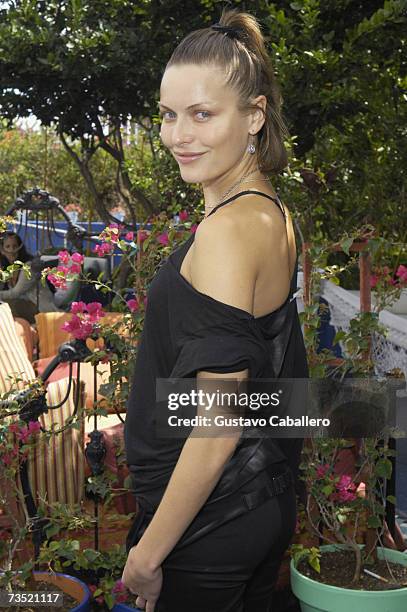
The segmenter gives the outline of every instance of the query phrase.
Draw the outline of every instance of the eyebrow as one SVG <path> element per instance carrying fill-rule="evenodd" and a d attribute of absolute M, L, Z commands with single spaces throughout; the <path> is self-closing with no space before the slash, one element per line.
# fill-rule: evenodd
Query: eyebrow
<path fill-rule="evenodd" d="M 187 107 L 186 110 L 187 110 L 204 105 L 211 104 L 211 102 L 209 101 L 204 101 L 202 102 L 193 104 Z M 163 104 L 159 101 L 158 104 L 159 107 L 162 108 L 169 110 L 173 110 Z"/>

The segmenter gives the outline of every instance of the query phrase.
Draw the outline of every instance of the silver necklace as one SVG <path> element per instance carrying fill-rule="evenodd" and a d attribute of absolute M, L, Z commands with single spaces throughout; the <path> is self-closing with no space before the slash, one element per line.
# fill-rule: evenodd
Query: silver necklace
<path fill-rule="evenodd" d="M 268 181 L 269 179 L 268 177 L 264 178 L 260 178 L 250 179 L 247 181 L 243 180 L 251 174 L 252 174 L 258 170 L 256 169 L 244 175 L 234 184 L 232 186 L 221 198 L 217 203 L 210 207 L 207 207 L 209 211 L 213 210 L 215 208 L 224 201 L 227 197 L 234 189 L 242 184 L 255 181 Z"/>

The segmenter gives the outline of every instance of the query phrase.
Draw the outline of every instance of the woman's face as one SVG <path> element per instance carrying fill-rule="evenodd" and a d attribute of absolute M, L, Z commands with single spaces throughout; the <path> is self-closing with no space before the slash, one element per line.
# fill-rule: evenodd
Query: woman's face
<path fill-rule="evenodd" d="M 4 239 L 1 248 L 1 250 L 4 255 L 9 261 L 13 261 L 18 258 L 18 254 L 20 249 L 22 245 L 20 245 L 17 236 L 9 236 Z"/>
<path fill-rule="evenodd" d="M 236 92 L 225 82 L 225 77 L 217 66 L 200 66 L 187 64 L 170 66 L 164 73 L 161 84 L 160 97 L 160 112 L 162 116 L 161 137 L 163 144 L 167 147 L 178 162 L 182 178 L 189 183 L 209 184 L 235 167 L 243 158 L 249 141 L 250 115 L 244 115 L 237 109 L 238 99 Z"/>

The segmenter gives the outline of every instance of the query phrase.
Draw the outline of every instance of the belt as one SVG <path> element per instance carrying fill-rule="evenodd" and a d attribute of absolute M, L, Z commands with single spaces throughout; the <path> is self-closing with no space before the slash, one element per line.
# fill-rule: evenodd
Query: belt
<path fill-rule="evenodd" d="M 211 504 L 205 504 L 198 513 L 175 546 L 176 550 L 192 543 L 227 522 L 258 507 L 269 499 L 282 493 L 292 485 L 295 485 L 291 469 L 288 467 L 283 473 L 273 476 L 264 471 L 259 474 L 249 483 L 245 487 L 228 496 L 212 500 Z M 138 499 L 139 510 L 126 539 L 127 552 L 138 543 L 147 527 L 154 513 L 151 509 L 144 506 L 142 500 Z M 254 487 L 254 490 L 248 491 L 243 490 Z"/>
<path fill-rule="evenodd" d="M 270 498 L 279 495 L 285 491 L 294 481 L 291 469 L 287 467 L 287 470 L 278 476 L 270 477 L 269 475 L 265 474 L 266 479 L 265 486 L 259 490 L 243 494 L 243 498 L 249 511 L 263 503 Z"/>

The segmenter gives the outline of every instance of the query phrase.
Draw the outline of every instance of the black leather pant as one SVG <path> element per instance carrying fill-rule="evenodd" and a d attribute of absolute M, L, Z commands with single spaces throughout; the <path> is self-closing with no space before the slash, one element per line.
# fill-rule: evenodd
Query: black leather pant
<path fill-rule="evenodd" d="M 265 472 L 233 494 L 203 507 L 184 535 L 163 562 L 163 585 L 156 607 L 156 612 L 272 612 L 273 591 L 282 557 L 294 534 L 296 519 L 296 499 L 294 485 L 290 484 L 279 494 L 263 488 L 268 476 Z M 138 542 L 154 514 L 144 505 L 140 510 L 127 537 L 127 550 Z"/>

